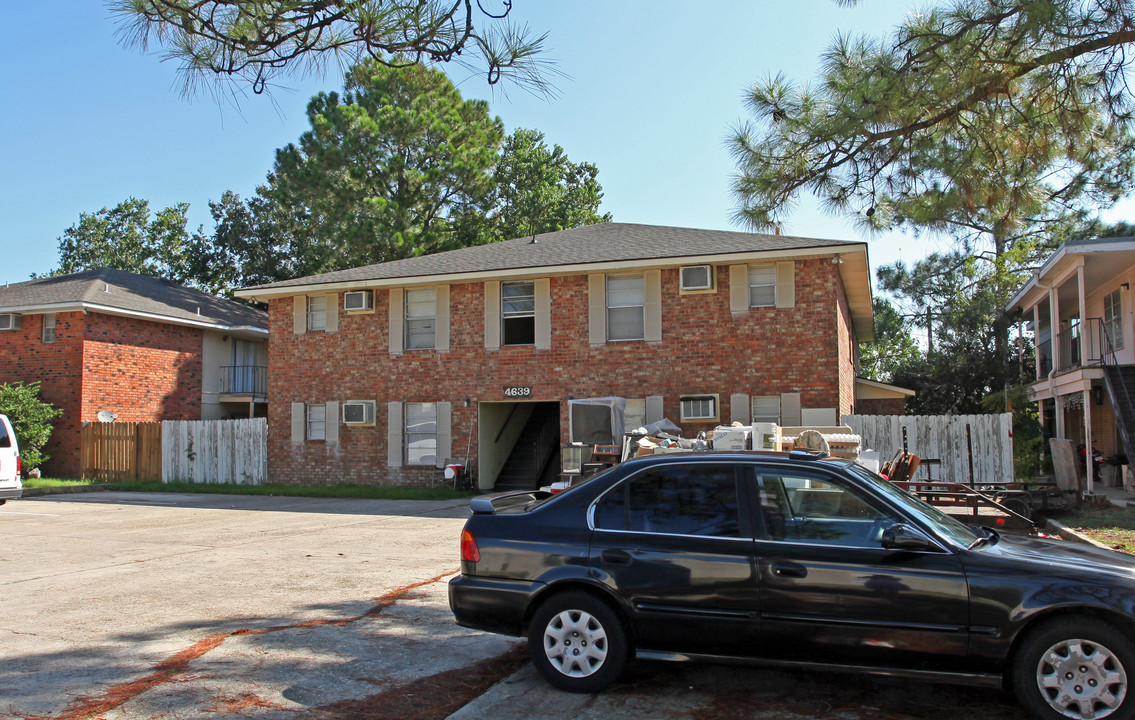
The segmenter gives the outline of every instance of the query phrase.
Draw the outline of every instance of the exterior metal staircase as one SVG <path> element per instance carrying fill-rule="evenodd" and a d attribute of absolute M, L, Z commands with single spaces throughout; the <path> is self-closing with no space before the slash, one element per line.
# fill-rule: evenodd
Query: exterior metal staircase
<path fill-rule="evenodd" d="M 1108 392 L 1123 448 L 1128 459 L 1135 461 L 1135 386 L 1135 365 L 1118 365 L 1110 340 L 1107 336 L 1106 328 L 1101 321 L 1099 326 L 1104 350 L 1100 353 L 1104 369 L 1105 384 Z"/>

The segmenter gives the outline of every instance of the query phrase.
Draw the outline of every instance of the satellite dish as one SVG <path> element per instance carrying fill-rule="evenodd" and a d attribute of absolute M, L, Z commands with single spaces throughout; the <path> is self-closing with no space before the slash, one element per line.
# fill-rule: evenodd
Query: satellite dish
<path fill-rule="evenodd" d="M 99 422 L 105 423 L 109 423 L 114 421 L 118 416 L 118 414 L 108 410 L 104 410 L 98 412 L 96 416 Z"/>

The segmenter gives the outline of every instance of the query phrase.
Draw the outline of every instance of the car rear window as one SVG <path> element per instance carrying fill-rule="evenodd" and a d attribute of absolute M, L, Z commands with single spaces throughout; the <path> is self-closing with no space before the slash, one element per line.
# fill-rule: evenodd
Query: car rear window
<path fill-rule="evenodd" d="M 7 426 L 4 422 L 0 422 L 0 448 L 11 448 L 11 439 L 7 430 Z"/>
<path fill-rule="evenodd" d="M 595 524 L 597 529 L 684 535 L 724 537 L 741 537 L 735 471 L 730 465 L 702 466 L 687 465 L 655 468 L 633 476 L 604 496 L 596 507 Z"/>

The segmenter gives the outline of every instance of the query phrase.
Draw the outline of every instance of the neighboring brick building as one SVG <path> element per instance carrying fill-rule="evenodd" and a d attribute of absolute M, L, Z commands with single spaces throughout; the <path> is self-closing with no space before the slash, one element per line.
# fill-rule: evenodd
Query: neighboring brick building
<path fill-rule="evenodd" d="M 122 422 L 246 417 L 258 407 L 262 415 L 266 406 L 266 314 L 262 311 L 155 278 L 117 270 L 102 269 L 8 285 L 0 290 L 0 383 L 40 381 L 42 386 L 41 398 L 64 410 L 46 450 L 51 457 L 43 472 L 60 477 L 79 476 L 79 431 L 83 423 L 94 421 L 101 410 L 113 411 Z"/>
<path fill-rule="evenodd" d="M 492 487 L 526 445 L 555 446 L 571 441 L 576 421 L 587 412 L 572 399 L 624 397 L 626 428 L 668 417 L 688 435 L 736 420 L 829 425 L 855 410 L 857 343 L 873 336 L 869 270 L 865 243 L 609 223 L 248 288 L 236 294 L 269 303 L 270 344 L 269 473 L 273 482 L 419 485 L 434 482 L 446 457 L 470 462 L 483 488 Z"/>

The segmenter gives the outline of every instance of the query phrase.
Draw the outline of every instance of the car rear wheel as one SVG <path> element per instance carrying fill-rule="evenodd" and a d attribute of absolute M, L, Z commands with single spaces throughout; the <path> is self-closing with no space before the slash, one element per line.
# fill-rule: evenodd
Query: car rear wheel
<path fill-rule="evenodd" d="M 1135 672 L 1135 647 L 1125 635 L 1109 623 L 1089 618 L 1055 619 L 1038 627 L 1024 640 L 1013 666 L 1013 685 L 1019 701 L 1037 717 L 1052 720 L 1071 718 L 1083 720 L 1129 720 L 1135 716 L 1135 703 L 1129 683 L 1129 674 Z"/>
<path fill-rule="evenodd" d="M 608 605 L 591 595 L 581 592 L 565 592 L 553 596 L 544 602 L 533 616 L 528 635 L 529 652 L 536 668 L 551 685 L 570 692 L 591 693 L 600 691 L 616 679 L 625 667 L 628 654 L 626 636 L 619 618 Z"/>

